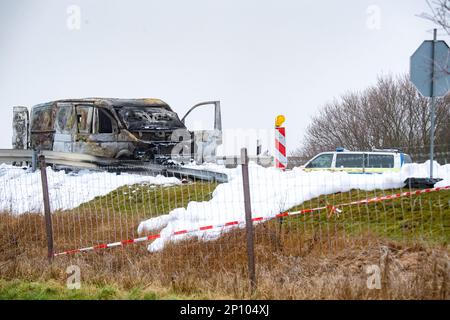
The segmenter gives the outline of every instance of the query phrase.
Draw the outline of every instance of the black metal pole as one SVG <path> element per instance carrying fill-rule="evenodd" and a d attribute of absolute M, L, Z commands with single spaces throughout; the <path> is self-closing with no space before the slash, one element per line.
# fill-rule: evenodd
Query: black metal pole
<path fill-rule="evenodd" d="M 433 179 L 433 169 L 434 153 L 435 119 L 435 108 L 436 104 L 435 91 L 435 49 L 437 38 L 437 29 L 433 29 L 433 35 L 432 58 L 432 66 L 431 97 L 431 107 L 430 114 L 431 112 L 430 137 L 430 157 L 429 155 L 430 161 L 430 179 Z"/>
<path fill-rule="evenodd" d="M 251 207 L 249 182 L 248 161 L 247 149 L 242 147 L 241 152 L 242 174 L 243 180 L 244 202 L 245 209 L 246 231 L 247 246 L 248 266 L 249 278 L 250 282 L 251 296 L 255 292 L 256 286 L 255 259 L 254 254 L 254 250 L 253 225 Z"/>
<path fill-rule="evenodd" d="M 53 238 L 52 219 L 50 209 L 50 204 L 48 188 L 48 184 L 46 168 L 46 163 L 44 155 L 40 155 L 39 160 L 41 176 L 42 190 L 43 194 L 44 210 L 46 230 L 47 239 L 48 253 L 48 258 L 50 262 L 53 260 Z"/>

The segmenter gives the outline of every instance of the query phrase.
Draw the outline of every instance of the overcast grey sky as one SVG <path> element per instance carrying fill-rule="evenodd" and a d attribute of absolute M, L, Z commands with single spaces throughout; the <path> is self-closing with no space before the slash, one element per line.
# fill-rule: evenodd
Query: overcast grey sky
<path fill-rule="evenodd" d="M 375 82 L 380 74 L 408 72 L 410 55 L 423 40 L 431 37 L 432 24 L 415 16 L 428 10 L 425 0 L 368 1 L 364 0 L 330 1 L 294 0 L 264 1 L 260 0 L 120 1 L 103 0 L 69 1 L 0 0 L 0 125 L 2 129 L 0 148 L 11 148 L 12 105 L 31 106 L 38 103 L 64 98 L 91 97 L 117 97 L 124 98 L 155 97 L 166 101 L 181 117 L 190 106 L 202 100 L 218 99 L 222 102 L 224 128 L 253 128 L 272 129 L 276 114 L 285 113 L 288 151 L 298 147 L 310 118 L 321 105 L 350 90 L 360 90 Z M 80 28 L 76 29 L 72 4 L 80 8 Z"/>

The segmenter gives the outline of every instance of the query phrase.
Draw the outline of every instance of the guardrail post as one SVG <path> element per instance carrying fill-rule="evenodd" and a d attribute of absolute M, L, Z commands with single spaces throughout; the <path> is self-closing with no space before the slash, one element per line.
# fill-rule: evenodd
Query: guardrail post
<path fill-rule="evenodd" d="M 32 172 L 35 172 L 37 167 L 38 157 L 38 151 L 33 149 L 32 152 L 32 158 L 31 162 L 32 168 Z"/>
<path fill-rule="evenodd" d="M 43 194 L 44 210 L 46 230 L 47 239 L 48 255 L 49 262 L 53 261 L 53 252 L 54 254 L 53 245 L 53 236 L 52 219 L 50 209 L 50 204 L 48 188 L 48 184 L 46 168 L 46 163 L 44 154 L 39 156 L 39 161 L 41 176 L 42 190 Z"/>
<path fill-rule="evenodd" d="M 246 231 L 247 246 L 248 266 L 249 278 L 250 282 L 251 296 L 255 292 L 256 286 L 255 260 L 254 251 L 254 240 L 253 225 L 251 207 L 249 182 L 248 161 L 247 149 L 242 147 L 241 152 L 242 175 L 243 179 L 244 203 L 245 209 Z"/>

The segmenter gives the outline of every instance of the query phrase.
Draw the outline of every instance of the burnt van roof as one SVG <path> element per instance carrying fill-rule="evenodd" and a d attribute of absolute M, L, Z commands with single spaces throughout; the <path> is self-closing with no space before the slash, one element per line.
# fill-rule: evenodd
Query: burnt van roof
<path fill-rule="evenodd" d="M 62 99 L 44 103 L 38 104 L 33 107 L 37 107 L 49 105 L 60 102 L 85 103 L 93 103 L 98 106 L 108 106 L 117 108 L 130 106 L 137 107 L 158 107 L 163 108 L 167 110 L 172 111 L 169 105 L 160 99 L 152 98 L 125 99 L 118 98 L 82 98 L 78 99 Z"/>

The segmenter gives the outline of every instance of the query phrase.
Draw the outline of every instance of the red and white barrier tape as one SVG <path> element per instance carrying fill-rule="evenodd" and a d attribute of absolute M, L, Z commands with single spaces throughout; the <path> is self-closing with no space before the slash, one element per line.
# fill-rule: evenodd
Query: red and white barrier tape
<path fill-rule="evenodd" d="M 450 190 L 450 186 L 446 186 L 442 187 L 438 187 L 400 193 L 354 201 L 333 206 L 329 205 L 314 208 L 288 212 L 283 212 L 271 217 L 258 217 L 252 218 L 252 222 L 260 222 L 288 216 L 292 216 L 324 210 L 329 210 L 330 214 L 342 212 L 338 207 L 348 206 L 358 204 L 366 204 L 415 195 L 443 190 Z M 130 244 L 148 241 L 160 238 L 160 234 L 156 234 L 138 238 L 119 241 L 107 244 L 102 244 L 94 246 L 54 253 L 54 256 L 67 255 L 82 252 L 128 245 Z M 245 225 L 245 221 L 231 221 L 226 223 L 217 225 L 209 225 L 190 230 L 185 229 L 176 231 L 171 234 L 171 236 L 194 233 L 196 232 L 214 229 L 222 229 L 232 227 L 239 225 Z"/>

